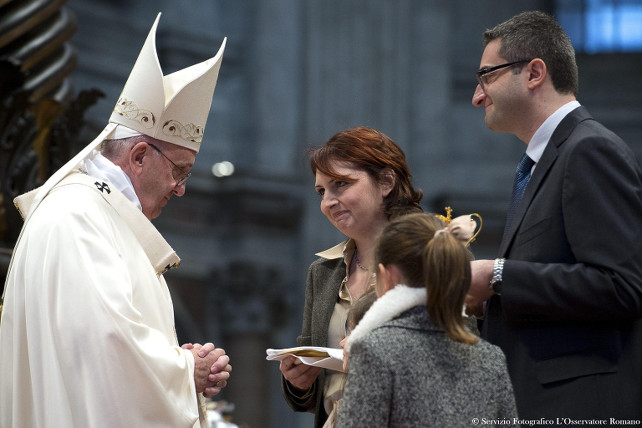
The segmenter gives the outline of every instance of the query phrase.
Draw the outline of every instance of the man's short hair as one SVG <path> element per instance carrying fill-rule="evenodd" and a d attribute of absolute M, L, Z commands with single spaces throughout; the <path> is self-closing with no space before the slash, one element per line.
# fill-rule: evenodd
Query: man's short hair
<path fill-rule="evenodd" d="M 577 95 L 578 89 L 578 71 L 575 56 L 575 52 L 571 42 L 564 30 L 552 16 L 540 11 L 527 11 L 519 14 L 483 33 L 484 46 L 496 39 L 500 39 L 501 46 L 498 54 L 509 62 L 527 59 L 541 58 L 545 63 L 555 89 L 560 93 Z M 516 71 L 521 69 L 517 66 Z"/>

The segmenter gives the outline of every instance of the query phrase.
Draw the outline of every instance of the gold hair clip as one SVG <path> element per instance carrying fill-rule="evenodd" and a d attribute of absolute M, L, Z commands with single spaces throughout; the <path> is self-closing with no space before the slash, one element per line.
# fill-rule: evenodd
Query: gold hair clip
<path fill-rule="evenodd" d="M 452 220 L 452 208 L 449 206 L 445 206 L 446 216 L 440 215 L 435 215 L 444 222 L 446 226 L 448 226 Z"/>

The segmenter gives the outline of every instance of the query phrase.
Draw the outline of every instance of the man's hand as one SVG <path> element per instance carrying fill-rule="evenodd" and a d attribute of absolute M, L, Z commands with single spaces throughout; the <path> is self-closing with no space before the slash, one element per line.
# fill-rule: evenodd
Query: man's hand
<path fill-rule="evenodd" d="M 494 260 L 476 260 L 471 262 L 471 283 L 470 288 L 465 300 L 466 310 L 467 314 L 470 315 L 483 316 L 483 303 L 493 295 L 493 291 L 489 286 L 493 273 Z"/>
<path fill-rule="evenodd" d="M 181 347 L 191 351 L 194 357 L 194 379 L 197 392 L 202 392 L 205 397 L 210 398 L 216 395 L 226 386 L 233 367 L 229 363 L 230 359 L 222 348 L 215 348 L 214 344 L 210 343 L 204 345 L 196 344 L 185 344 Z"/>

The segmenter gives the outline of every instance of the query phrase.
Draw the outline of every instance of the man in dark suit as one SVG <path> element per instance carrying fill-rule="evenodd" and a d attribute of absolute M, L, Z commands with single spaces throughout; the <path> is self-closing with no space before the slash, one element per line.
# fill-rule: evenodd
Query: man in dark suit
<path fill-rule="evenodd" d="M 472 261 L 473 276 L 467 302 L 468 312 L 483 313 L 482 337 L 502 348 L 506 355 L 520 418 L 529 419 L 548 418 L 559 424 L 590 424 L 593 419 L 610 425 L 619 420 L 642 421 L 642 173 L 634 153 L 620 138 L 593 119 L 577 101 L 578 75 L 573 48 L 566 34 L 552 17 L 541 12 L 524 12 L 484 33 L 484 49 L 472 105 L 485 108 L 485 123 L 491 130 L 513 134 L 528 145 L 515 190 L 497 260 Z"/>

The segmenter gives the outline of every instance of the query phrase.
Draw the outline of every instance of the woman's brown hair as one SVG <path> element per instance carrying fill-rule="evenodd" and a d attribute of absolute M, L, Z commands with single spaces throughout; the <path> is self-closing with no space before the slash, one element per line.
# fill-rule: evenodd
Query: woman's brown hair
<path fill-rule="evenodd" d="M 389 219 L 405 213 L 423 211 L 420 204 L 423 193 L 412 186 L 411 177 L 404 153 L 394 141 L 380 131 L 366 127 L 356 127 L 338 133 L 333 136 L 320 148 L 314 148 L 310 150 L 310 162 L 312 173 L 316 175 L 317 171 L 335 179 L 347 180 L 332 169 L 332 162 L 345 162 L 362 169 L 377 183 L 381 182 L 385 174 L 393 173 L 395 177 L 395 183 L 392 190 L 384 199 L 384 211 Z"/>

